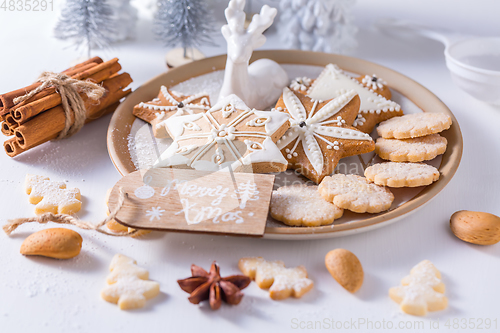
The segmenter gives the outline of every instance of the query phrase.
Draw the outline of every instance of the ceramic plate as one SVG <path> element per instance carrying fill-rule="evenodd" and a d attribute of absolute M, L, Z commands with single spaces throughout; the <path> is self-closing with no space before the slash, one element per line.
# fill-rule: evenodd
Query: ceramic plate
<path fill-rule="evenodd" d="M 271 239 L 313 239 L 337 237 L 367 231 L 390 224 L 421 207 L 439 193 L 449 182 L 459 166 L 463 147 L 463 140 L 457 120 L 448 108 L 431 92 L 413 80 L 388 68 L 360 59 L 340 55 L 293 50 L 255 51 L 251 61 L 263 58 L 269 58 L 283 65 L 290 77 L 309 74 L 314 79 L 323 67 L 330 63 L 336 64 L 347 72 L 355 74 L 375 74 L 385 80 L 393 93 L 393 99 L 401 105 L 405 113 L 423 112 L 444 113 L 452 116 L 453 124 L 449 130 L 440 134 L 448 140 L 447 152 L 429 163 L 439 168 L 441 176 L 438 181 L 426 187 L 407 189 L 391 189 L 396 198 L 390 210 L 379 214 L 357 214 L 345 211 L 344 216 L 332 225 L 312 228 L 300 227 L 289 227 L 269 217 L 264 237 Z M 157 96 L 160 86 L 164 85 L 188 94 L 195 85 L 209 86 L 221 79 L 221 71 L 225 66 L 226 56 L 216 56 L 172 69 L 148 81 L 126 98 L 115 111 L 109 126 L 107 141 L 109 154 L 115 166 L 123 176 L 134 171 L 138 163 L 136 153 L 129 148 L 129 142 L 140 135 L 140 129 L 148 130 L 149 126 L 134 117 L 132 113 L 133 107 L 140 102 L 150 100 Z M 379 158 L 370 153 L 342 160 L 339 168 L 344 167 L 348 173 L 362 174 L 367 164 Z M 276 186 L 295 181 L 303 182 L 304 178 L 290 171 L 276 175 Z M 157 149 L 162 145 L 152 141 L 149 147 L 144 145 L 140 150 Z"/>

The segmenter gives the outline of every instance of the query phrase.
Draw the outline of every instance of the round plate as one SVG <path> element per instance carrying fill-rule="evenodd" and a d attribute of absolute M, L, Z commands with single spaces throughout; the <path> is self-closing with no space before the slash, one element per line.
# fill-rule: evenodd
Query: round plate
<path fill-rule="evenodd" d="M 395 222 L 407 214 L 421 207 L 439 193 L 450 181 L 458 168 L 462 154 L 463 146 L 463 140 L 457 120 L 447 106 L 431 92 L 421 85 L 406 76 L 385 67 L 363 60 L 341 55 L 294 50 L 271 50 L 267 51 L 254 51 L 251 62 L 261 58 L 269 58 L 281 64 L 311 65 L 323 67 L 330 63 L 336 64 L 347 72 L 364 74 L 377 73 L 378 77 L 383 77 L 390 87 L 404 96 L 425 112 L 440 113 L 448 114 L 452 118 L 453 124 L 449 130 L 440 134 L 448 140 L 448 147 L 442 158 L 439 168 L 441 176 L 438 181 L 426 187 L 409 201 L 389 211 L 372 215 L 366 214 L 367 218 L 335 225 L 316 227 L 266 227 L 264 238 L 275 239 L 312 239 L 336 237 L 371 230 Z M 116 110 L 110 122 L 107 138 L 108 151 L 115 166 L 123 176 L 136 170 L 129 153 L 128 138 L 132 125 L 136 118 L 132 113 L 134 106 L 140 102 L 150 100 L 156 97 L 161 85 L 170 87 L 194 77 L 225 68 L 226 56 L 222 55 L 201 60 L 172 69 L 148 81 L 130 95 L 126 99 Z"/>

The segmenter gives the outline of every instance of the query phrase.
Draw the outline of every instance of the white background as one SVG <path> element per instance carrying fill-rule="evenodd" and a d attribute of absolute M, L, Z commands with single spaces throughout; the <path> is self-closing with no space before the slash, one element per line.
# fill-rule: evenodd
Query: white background
<path fill-rule="evenodd" d="M 452 83 L 443 59 L 443 46 L 436 42 L 420 38 L 403 41 L 386 37 L 368 28 L 375 19 L 385 17 L 400 17 L 458 32 L 497 36 L 500 32 L 500 3 L 494 0 L 472 1 L 463 0 L 379 1 L 359 0 L 354 10 L 356 22 L 360 28 L 358 36 L 359 46 L 351 55 L 382 64 L 406 75 L 427 87 L 446 103 L 458 119 L 464 139 L 464 152 L 460 168 L 448 186 L 424 208 L 399 222 L 371 232 L 337 239 L 293 242 L 197 235 L 154 233 L 141 239 L 112 238 L 81 230 L 84 241 L 82 253 L 72 260 L 60 261 L 19 255 L 19 248 L 25 237 L 44 226 L 24 225 L 10 237 L 0 233 L 0 332 L 137 332 L 224 331 L 249 330 L 263 332 L 297 331 L 295 323 L 306 327 L 309 321 L 355 321 L 359 318 L 371 321 L 375 327 L 389 321 L 396 327 L 400 322 L 410 328 L 422 320 L 426 328 L 416 331 L 431 332 L 430 323 L 444 332 L 470 331 L 445 327 L 447 320 L 471 320 L 479 324 L 478 318 L 500 321 L 499 308 L 500 244 L 482 247 L 465 243 L 452 236 L 448 226 L 450 214 L 461 209 L 484 211 L 500 215 L 498 200 L 498 168 L 500 164 L 499 109 L 479 102 L 462 92 Z M 26 173 L 47 175 L 81 189 L 84 205 L 78 217 L 97 222 L 105 216 L 104 194 L 120 177 L 108 157 L 106 146 L 106 131 L 110 116 L 88 125 L 71 139 L 48 144 L 13 159 L 0 153 L 0 221 L 2 225 L 10 218 L 32 216 L 34 207 L 28 203 L 22 184 Z M 207 268 L 213 260 L 218 260 L 223 275 L 238 273 L 237 262 L 241 256 L 262 256 L 268 259 L 282 259 L 288 266 L 305 265 L 316 287 L 303 298 L 274 302 L 253 283 L 247 288 L 242 303 L 235 307 L 224 306 L 215 313 L 205 304 L 199 307 L 190 304 L 175 280 L 189 276 L 191 262 Z M 79 57 L 80 53 L 51 37 L 59 5 L 56 0 L 54 12 L 22 13 L 0 11 L 0 93 L 28 85 L 43 70 L 60 70 Z M 400 313 L 397 305 L 387 297 L 388 289 L 398 283 L 411 267 L 423 259 L 430 259 L 442 272 L 449 304 L 447 310 L 420 319 Z M 122 253 L 134 258 L 149 271 L 152 279 L 160 282 L 162 293 L 141 310 L 125 312 L 99 298 L 99 292 L 104 287 L 108 264 L 115 253 Z M 134 79 L 133 88 L 165 70 L 163 60 L 166 49 L 153 38 L 147 12 L 142 11 L 137 40 L 114 46 L 112 50 L 97 53 L 106 58 L 117 56 L 124 68 Z M 324 267 L 324 254 L 339 246 L 355 253 L 363 264 L 365 275 L 364 286 L 353 296 L 334 281 Z M 218 47 L 202 48 L 207 55 L 224 53 L 224 41 L 218 36 Z M 265 48 L 279 48 L 279 40 L 272 28 Z M 351 327 L 351 331 L 367 331 L 365 326 Z"/>

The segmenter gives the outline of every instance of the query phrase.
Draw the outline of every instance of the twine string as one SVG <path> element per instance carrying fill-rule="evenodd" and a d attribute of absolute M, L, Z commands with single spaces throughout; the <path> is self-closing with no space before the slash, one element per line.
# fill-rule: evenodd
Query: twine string
<path fill-rule="evenodd" d="M 104 95 L 105 89 L 101 86 L 89 80 L 80 80 L 74 79 L 67 75 L 61 73 L 47 72 L 43 72 L 37 80 L 37 82 L 41 82 L 40 86 L 24 95 L 16 98 L 13 101 L 15 105 L 24 102 L 43 90 L 49 87 L 54 87 L 61 97 L 62 104 L 65 115 L 65 127 L 55 140 L 58 140 L 72 136 L 80 130 L 83 126 L 87 117 L 85 103 L 80 95 L 81 92 L 86 95 L 89 99 L 98 100 Z"/>
<path fill-rule="evenodd" d="M 92 223 L 80 220 L 72 215 L 47 213 L 35 217 L 27 218 L 10 219 L 7 224 L 3 226 L 4 232 L 9 235 L 23 224 L 28 223 L 35 222 L 43 224 L 50 222 L 73 225 L 79 228 L 87 230 L 94 230 L 103 234 L 114 236 L 132 236 L 141 231 L 142 230 L 135 230 L 116 233 L 109 232 L 102 227 L 115 218 L 120 210 L 123 206 L 125 201 L 128 197 L 127 193 L 121 188 L 120 188 L 117 206 L 112 213 L 103 220 L 97 224 L 92 224 Z"/>

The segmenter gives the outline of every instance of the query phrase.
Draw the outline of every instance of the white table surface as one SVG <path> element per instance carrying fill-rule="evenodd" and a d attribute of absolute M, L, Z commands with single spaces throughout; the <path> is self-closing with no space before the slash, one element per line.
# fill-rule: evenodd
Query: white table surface
<path fill-rule="evenodd" d="M 483 332 L 499 331 L 499 309 L 500 244 L 482 247 L 464 243 L 453 236 L 448 226 L 450 214 L 458 210 L 467 209 L 500 214 L 498 199 L 498 168 L 500 164 L 499 109 L 482 103 L 465 94 L 454 85 L 445 66 L 442 47 L 439 43 L 420 38 L 404 41 L 389 38 L 367 29 L 375 18 L 399 15 L 435 26 L 447 26 L 451 30 L 488 35 L 500 32 L 500 24 L 496 17 L 500 7 L 496 1 L 442 1 L 433 5 L 431 0 L 410 2 L 359 0 L 354 12 L 360 31 L 358 35 L 359 46 L 352 55 L 390 67 L 423 84 L 447 104 L 459 121 L 464 140 L 464 153 L 458 172 L 446 188 L 425 207 L 399 222 L 371 232 L 336 239 L 308 241 L 276 241 L 203 235 L 153 233 L 141 239 L 113 238 L 87 231 L 80 231 L 84 240 L 82 253 L 72 260 L 60 261 L 39 257 L 25 257 L 19 254 L 20 244 L 30 234 L 45 227 L 40 225 L 23 225 L 10 238 L 0 232 L 0 332 L 161 332 L 228 331 L 247 330 L 263 332 L 296 331 L 311 325 L 328 330 L 328 320 L 346 322 L 343 327 L 355 331 L 370 331 L 362 321 L 371 322 L 376 331 L 385 332 L 381 325 L 406 326 L 406 331 L 473 331 L 444 326 L 448 322 L 467 320 L 479 324 L 478 318 L 496 320 L 497 328 L 477 330 Z M 55 143 L 49 143 L 13 159 L 0 153 L 0 221 L 2 225 L 10 218 L 30 216 L 34 213 L 22 186 L 26 173 L 40 174 L 67 181 L 69 186 L 79 187 L 83 195 L 83 208 L 78 217 L 97 222 L 105 216 L 104 194 L 120 177 L 109 159 L 106 147 L 106 131 L 110 116 L 88 125 L 74 137 Z M 278 302 L 270 300 L 267 292 L 252 284 L 247 288 L 242 303 L 235 307 L 224 306 L 215 313 L 205 304 L 200 307 L 190 304 L 185 293 L 178 286 L 175 280 L 189 276 L 191 262 L 207 268 L 214 259 L 220 264 L 223 275 L 238 273 L 237 262 L 242 255 L 284 260 L 287 266 L 305 265 L 316 288 L 301 299 L 290 299 Z M 43 69 L 58 70 L 77 58 L 79 52 L 50 36 L 56 13 L 10 13 L 0 11 L 0 93 L 28 85 Z M 387 294 L 413 266 L 424 259 L 429 259 L 442 271 L 450 308 L 421 318 L 402 314 Z M 118 252 L 134 258 L 150 272 L 151 279 L 160 282 L 162 293 L 141 310 L 125 312 L 99 298 L 99 292 L 104 286 L 110 260 Z M 139 23 L 137 40 L 114 46 L 112 50 L 95 53 L 108 58 L 118 56 L 124 68 L 134 79 L 133 88 L 165 70 L 163 58 L 166 51 L 150 33 L 151 24 L 144 15 Z M 355 253 L 363 264 L 365 275 L 363 287 L 353 296 L 334 281 L 324 267 L 324 254 L 335 248 L 345 248 Z M 223 54 L 225 43 L 218 37 L 219 47 L 202 48 L 207 55 Z M 270 30 L 266 49 L 280 46 L 275 31 Z M 351 320 L 359 325 L 350 328 Z"/>

